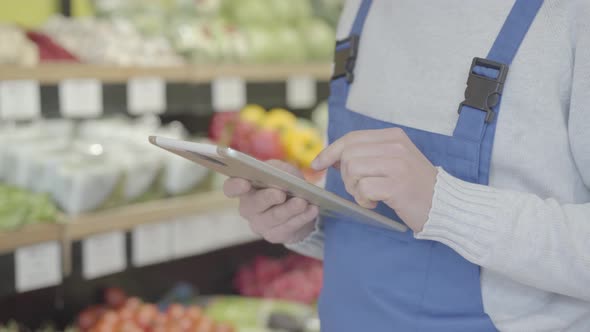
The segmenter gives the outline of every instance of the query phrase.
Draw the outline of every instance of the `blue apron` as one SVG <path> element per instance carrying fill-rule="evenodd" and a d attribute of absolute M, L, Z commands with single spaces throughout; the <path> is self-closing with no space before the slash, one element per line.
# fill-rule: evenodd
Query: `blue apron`
<path fill-rule="evenodd" d="M 483 309 L 480 279 L 480 267 L 469 262 L 445 245 L 434 241 L 416 240 L 410 231 L 402 233 L 340 217 L 328 217 L 322 222 L 325 234 L 324 257 L 324 283 L 319 305 L 322 332 L 440 331 L 496 331 L 492 322 Z M 363 25 L 371 4 L 371 0 L 363 0 L 348 39 L 337 43 L 329 107 L 330 120 L 328 134 L 330 143 L 351 131 L 401 127 L 413 142 L 434 165 L 442 167 L 455 177 L 474 183 L 487 185 L 492 149 L 502 90 L 508 69 L 543 0 L 517 0 L 503 26 L 486 59 L 475 58 L 469 73 L 464 101 L 459 104 L 458 121 L 452 137 L 385 122 L 362 115 L 346 108 L 349 86 L 354 80 L 354 66 Z M 327 189 L 349 200 L 354 200 L 345 190 L 340 174 L 335 169 L 329 169 L 327 179 Z M 380 202 L 376 211 L 395 220 L 400 220 L 391 209 Z"/>

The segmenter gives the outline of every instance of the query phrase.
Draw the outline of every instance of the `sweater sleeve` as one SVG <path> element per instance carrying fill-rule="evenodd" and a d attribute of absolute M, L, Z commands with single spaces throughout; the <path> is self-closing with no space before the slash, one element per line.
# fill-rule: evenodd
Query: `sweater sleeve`
<path fill-rule="evenodd" d="M 286 247 L 291 250 L 300 253 L 300 254 L 318 259 L 323 259 L 324 239 L 324 234 L 322 228 L 321 218 L 318 217 L 316 221 L 316 227 L 314 231 L 303 240 L 299 242 L 292 244 L 287 244 Z"/>

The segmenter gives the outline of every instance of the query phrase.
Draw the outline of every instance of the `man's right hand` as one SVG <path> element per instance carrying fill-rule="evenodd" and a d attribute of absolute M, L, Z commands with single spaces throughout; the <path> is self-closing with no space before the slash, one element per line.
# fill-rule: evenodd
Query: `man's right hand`
<path fill-rule="evenodd" d="M 319 212 L 318 207 L 300 198 L 291 198 L 287 200 L 287 194 L 282 190 L 271 188 L 257 190 L 253 188 L 249 181 L 239 178 L 230 178 L 225 181 L 223 188 L 225 195 L 231 198 L 239 198 L 239 214 L 246 219 L 254 232 L 260 235 L 266 240 L 272 243 L 292 244 L 305 239 L 315 228 L 315 221 Z M 301 172 L 291 165 L 280 161 L 272 160 L 269 164 L 299 177 L 303 178 Z"/>

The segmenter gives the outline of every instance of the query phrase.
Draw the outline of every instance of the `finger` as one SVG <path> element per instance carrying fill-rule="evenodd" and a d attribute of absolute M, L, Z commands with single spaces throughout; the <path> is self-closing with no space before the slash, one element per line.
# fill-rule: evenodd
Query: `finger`
<path fill-rule="evenodd" d="M 285 223 L 290 219 L 304 212 L 308 206 L 308 202 L 300 198 L 293 198 L 283 204 L 277 205 L 252 218 L 251 227 L 255 232 L 262 235 L 266 233 L 271 229 Z"/>
<path fill-rule="evenodd" d="M 304 211 L 292 217 L 288 221 L 270 229 L 263 235 L 266 240 L 272 243 L 289 243 L 296 242 L 300 236 L 297 231 L 314 221 L 318 214 L 318 207 L 313 205 L 308 205 Z"/>
<path fill-rule="evenodd" d="M 361 196 L 355 196 L 357 195 L 353 196 L 358 205 L 359 205 L 364 208 L 370 209 L 374 209 L 377 207 L 378 203 L 379 202 L 369 200 L 364 198 Z"/>
<path fill-rule="evenodd" d="M 224 182 L 223 187 L 224 194 L 229 197 L 232 198 L 241 196 L 249 192 L 252 188 L 251 183 L 245 179 L 237 178 L 229 178 Z"/>
<path fill-rule="evenodd" d="M 395 178 L 406 172 L 402 172 L 405 164 L 402 159 L 394 157 L 360 157 L 350 160 L 346 160 L 343 164 L 341 171 L 342 178 L 346 189 L 352 196 L 356 195 L 357 182 L 364 177 L 390 177 Z"/>
<path fill-rule="evenodd" d="M 277 226 L 282 224 L 286 222 L 290 219 L 302 213 L 306 210 L 308 206 L 308 202 L 300 198 L 290 198 L 286 203 L 275 206 L 264 212 L 259 216 L 260 223 L 262 227 L 269 229 Z"/>
<path fill-rule="evenodd" d="M 341 158 L 341 162 L 345 162 L 348 160 L 360 158 L 381 157 L 402 157 L 408 154 L 408 149 L 405 144 L 395 141 L 384 141 L 377 143 L 359 143 L 351 146 L 343 151 Z"/>
<path fill-rule="evenodd" d="M 308 223 L 303 225 L 300 229 L 295 232 L 293 236 L 287 243 L 290 244 L 296 243 L 302 241 L 307 237 L 315 230 L 316 226 L 317 218 L 319 214 L 319 208 L 318 210 L 316 206 L 316 212 L 312 212 L 313 218 L 312 216 L 312 221 Z"/>
<path fill-rule="evenodd" d="M 377 202 L 382 201 L 387 202 L 391 201 L 396 191 L 395 184 L 393 180 L 389 178 L 377 177 L 366 177 L 359 180 L 355 189 L 356 194 L 355 198 L 362 202 Z"/>
<path fill-rule="evenodd" d="M 333 165 L 341 160 L 342 152 L 350 145 L 362 143 L 371 143 L 396 140 L 403 140 L 406 136 L 402 129 L 398 128 L 387 128 L 389 129 L 374 130 L 358 131 L 352 132 L 335 141 L 321 152 L 312 163 L 312 168 L 316 170 L 323 170 Z"/>
<path fill-rule="evenodd" d="M 239 211 L 242 216 L 248 219 L 258 215 L 276 205 L 284 203 L 287 197 L 286 193 L 278 189 L 268 188 L 249 192 L 242 196 L 239 203 Z"/>

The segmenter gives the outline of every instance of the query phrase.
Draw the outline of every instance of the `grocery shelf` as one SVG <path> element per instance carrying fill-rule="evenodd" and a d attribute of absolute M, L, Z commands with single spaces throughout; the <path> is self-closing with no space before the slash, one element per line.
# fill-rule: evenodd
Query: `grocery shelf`
<path fill-rule="evenodd" d="M 217 211 L 232 209 L 237 209 L 237 202 L 227 199 L 220 191 L 199 193 L 180 197 L 144 202 L 91 213 L 75 217 L 59 217 L 63 222 L 55 223 L 44 223 L 25 226 L 17 230 L 12 231 L 0 232 L 0 253 L 11 252 L 21 247 L 49 241 L 78 241 L 95 234 L 113 231 L 128 231 L 139 225 L 151 223 L 172 222 L 182 217 L 204 215 Z"/>
<path fill-rule="evenodd" d="M 175 219 L 186 216 L 202 215 L 219 210 L 236 207 L 236 202 L 228 199 L 220 192 L 205 192 L 186 196 L 140 203 L 88 214 L 73 218 L 64 225 L 65 229 L 65 237 L 69 240 L 74 241 L 79 240 L 92 235 L 112 231 L 125 231 L 130 230 L 139 225 L 158 222 L 174 221 Z"/>
<path fill-rule="evenodd" d="M 190 75 L 190 80 L 198 82 L 206 82 L 211 81 L 218 77 L 229 76 L 235 76 L 240 77 L 247 81 L 252 82 L 277 81 L 286 81 L 290 76 L 303 75 L 308 75 L 317 80 L 327 80 L 331 72 L 331 65 L 326 63 L 311 64 L 257 65 L 225 65 L 217 66 L 213 65 L 205 66 L 198 66 L 194 67 Z"/>
<path fill-rule="evenodd" d="M 55 241 L 60 240 L 63 228 L 60 224 L 35 224 L 25 226 L 17 230 L 12 231 L 0 232 L 0 254 L 2 254 L 13 251 L 18 248 L 44 242 Z"/>
<path fill-rule="evenodd" d="M 62 63 L 53 63 L 51 64 L 43 64 L 33 67 L 22 67 L 10 65 L 0 65 L 0 80 L 36 80 L 43 84 L 55 84 L 65 79 L 89 78 L 96 79 L 106 83 L 124 83 L 135 77 L 157 77 L 170 82 L 207 82 L 219 77 L 231 76 L 240 77 L 246 81 L 254 82 L 267 81 L 283 81 L 294 75 L 309 75 L 319 80 L 325 80 L 330 76 L 331 65 L 326 63 L 308 64 L 245 65 L 201 65 L 169 67 L 127 67 L 104 65 L 76 64 Z"/>

